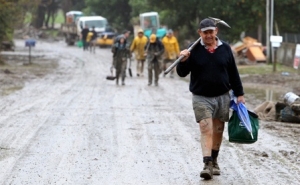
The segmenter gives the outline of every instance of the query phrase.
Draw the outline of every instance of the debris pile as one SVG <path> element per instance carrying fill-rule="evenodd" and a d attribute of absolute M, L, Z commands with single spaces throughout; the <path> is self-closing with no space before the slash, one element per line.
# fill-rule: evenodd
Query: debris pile
<path fill-rule="evenodd" d="M 16 38 L 23 39 L 32 38 L 36 39 L 41 38 L 45 39 L 48 38 L 48 35 L 43 31 L 39 29 L 37 29 L 30 25 L 25 25 L 22 29 L 16 30 L 14 32 L 14 37 Z"/>
<path fill-rule="evenodd" d="M 261 120 L 268 121 L 277 121 L 295 123 L 300 123 L 300 97 L 297 95 L 291 92 L 285 94 L 284 98 L 284 102 L 278 102 L 276 103 L 271 101 L 267 101 L 258 106 L 254 109 L 254 112 L 258 115 Z"/>
<path fill-rule="evenodd" d="M 14 51 L 15 49 L 14 43 L 11 41 L 2 41 L 0 47 L 0 51 Z"/>
<path fill-rule="evenodd" d="M 235 56 L 236 61 L 241 64 L 248 64 L 260 62 L 266 62 L 266 57 L 264 53 L 264 48 L 260 42 L 259 42 L 255 39 L 251 37 L 244 37 L 243 40 L 236 43 L 232 46 L 232 49 Z"/>

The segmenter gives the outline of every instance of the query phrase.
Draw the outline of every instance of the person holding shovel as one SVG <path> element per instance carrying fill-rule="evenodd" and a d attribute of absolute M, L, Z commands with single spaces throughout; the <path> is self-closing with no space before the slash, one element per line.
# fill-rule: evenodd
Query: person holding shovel
<path fill-rule="evenodd" d="M 170 29 L 169 29 L 166 36 L 162 39 L 162 43 L 163 43 L 165 50 L 163 65 L 164 71 L 168 67 L 170 63 L 172 63 L 176 60 L 179 55 L 180 51 L 179 49 L 179 45 L 177 40 L 175 36 L 173 35 L 173 31 Z M 175 67 L 171 72 L 170 77 L 172 78 L 175 76 L 173 76 L 175 69 Z M 164 76 L 165 78 L 165 73 Z"/>
<path fill-rule="evenodd" d="M 155 86 L 158 86 L 159 74 L 161 73 L 162 67 L 162 63 L 161 59 L 162 55 L 164 52 L 164 47 L 160 40 L 157 38 L 155 34 L 151 34 L 150 37 L 149 42 L 147 43 L 145 47 L 146 53 L 145 53 L 147 61 L 148 67 L 148 84 L 149 86 L 152 85 L 153 79 L 153 70 L 154 72 L 154 80 Z"/>
<path fill-rule="evenodd" d="M 127 47 L 126 42 L 126 38 L 124 37 L 120 37 L 118 41 L 116 42 L 114 46 L 116 49 L 116 62 L 115 66 L 116 70 L 116 83 L 118 86 L 119 82 L 119 77 L 123 78 L 122 79 L 122 85 L 125 85 L 126 70 L 127 64 L 127 58 L 129 58 L 130 54 L 130 52 L 128 48 Z"/>
<path fill-rule="evenodd" d="M 112 64 L 110 68 L 111 74 L 111 76 L 107 76 L 109 77 L 106 79 L 113 80 L 115 79 L 113 75 L 113 69 L 116 68 L 117 57 L 115 56 L 117 56 L 117 52 L 119 44 L 118 44 L 121 38 L 125 39 L 125 45 L 127 45 L 127 39 L 130 35 L 130 31 L 128 30 L 124 30 L 122 34 L 118 35 L 114 40 L 114 42 L 111 48 L 111 51 L 113 55 L 112 56 Z"/>
<path fill-rule="evenodd" d="M 148 39 L 144 34 L 143 30 L 141 28 L 138 32 L 138 34 L 134 39 L 131 45 L 130 50 L 130 51 L 135 53 L 135 57 L 137 62 L 137 76 L 143 76 L 144 65 L 145 59 L 145 49 L 144 51 L 145 46 L 147 43 Z"/>
<path fill-rule="evenodd" d="M 114 42 L 111 48 L 111 52 L 113 53 L 113 57 L 112 66 L 115 67 L 116 59 L 116 55 L 117 47 L 116 49 L 117 44 L 115 43 L 120 42 L 118 41 L 122 38 L 125 38 L 125 43 L 127 43 L 127 39 L 130 35 L 130 31 L 126 30 L 124 31 L 123 32 L 123 33 L 115 37 Z"/>
<path fill-rule="evenodd" d="M 201 144 L 204 166 L 203 170 L 201 171 L 200 176 L 205 179 L 212 179 L 214 175 L 220 175 L 220 169 L 217 160 L 221 144 L 224 127 L 224 123 L 229 120 L 229 113 L 230 97 L 229 92 L 232 88 L 237 99 L 238 103 L 245 103 L 243 87 L 231 49 L 229 45 L 217 37 L 218 29 L 214 20 L 206 18 L 201 21 L 198 28 L 198 34 L 200 35 L 201 39 L 190 52 L 186 49 L 180 52 L 184 57 L 177 66 L 176 71 L 180 77 L 184 77 L 191 73 L 189 88 L 193 95 L 192 101 L 196 122 L 199 123 L 201 135 Z"/>

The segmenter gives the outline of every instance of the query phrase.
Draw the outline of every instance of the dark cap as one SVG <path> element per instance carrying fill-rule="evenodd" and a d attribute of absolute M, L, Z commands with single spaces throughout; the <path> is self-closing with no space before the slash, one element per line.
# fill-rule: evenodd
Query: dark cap
<path fill-rule="evenodd" d="M 128 30 L 123 30 L 123 32 L 121 33 L 125 34 L 129 32 L 130 34 L 130 31 Z"/>
<path fill-rule="evenodd" d="M 216 29 L 216 25 L 214 21 L 211 19 L 208 18 L 204 19 L 200 22 L 199 27 L 200 30 L 203 31 L 210 30 L 214 30 Z"/>

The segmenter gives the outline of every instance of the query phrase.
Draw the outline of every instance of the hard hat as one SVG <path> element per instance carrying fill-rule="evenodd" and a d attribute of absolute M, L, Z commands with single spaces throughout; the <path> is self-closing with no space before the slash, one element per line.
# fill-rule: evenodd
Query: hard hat
<path fill-rule="evenodd" d="M 140 29 L 139 28 L 138 33 L 144 33 L 143 30 L 144 29 Z"/>
<path fill-rule="evenodd" d="M 156 35 L 155 34 L 151 34 L 150 37 L 150 43 L 155 43 L 156 41 Z"/>
<path fill-rule="evenodd" d="M 173 34 L 173 30 L 171 29 L 170 29 L 166 32 L 169 34 Z"/>

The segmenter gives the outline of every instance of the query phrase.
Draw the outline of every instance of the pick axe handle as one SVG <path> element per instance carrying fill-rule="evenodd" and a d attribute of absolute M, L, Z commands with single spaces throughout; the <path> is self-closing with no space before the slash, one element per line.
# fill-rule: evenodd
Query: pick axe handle
<path fill-rule="evenodd" d="M 182 54 L 177 60 L 173 62 L 173 64 L 168 67 L 164 72 L 165 75 L 169 73 L 171 71 L 173 71 L 171 70 L 179 64 L 179 63 L 184 57 Z M 190 52 L 200 41 L 201 39 L 201 37 L 199 37 L 187 50 Z"/>

